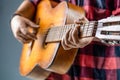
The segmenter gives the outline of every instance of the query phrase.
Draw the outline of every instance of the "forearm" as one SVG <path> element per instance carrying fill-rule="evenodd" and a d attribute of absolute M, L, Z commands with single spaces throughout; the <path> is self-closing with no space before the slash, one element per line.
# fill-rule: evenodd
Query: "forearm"
<path fill-rule="evenodd" d="M 24 0 L 22 3 L 15 12 L 14 14 L 20 15 L 27 18 L 31 20 L 32 19 L 35 12 L 35 6 L 28 0 Z"/>

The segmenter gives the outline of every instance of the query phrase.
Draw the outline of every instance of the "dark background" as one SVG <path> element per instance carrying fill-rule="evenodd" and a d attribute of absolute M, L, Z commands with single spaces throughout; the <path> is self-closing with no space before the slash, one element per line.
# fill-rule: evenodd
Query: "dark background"
<path fill-rule="evenodd" d="M 1 0 L 0 3 L 0 80 L 29 80 L 28 78 L 22 77 L 19 73 L 19 63 L 21 52 L 22 45 L 15 39 L 12 33 L 9 22 L 11 17 L 11 16 L 17 8 L 21 3 L 24 0 Z"/>

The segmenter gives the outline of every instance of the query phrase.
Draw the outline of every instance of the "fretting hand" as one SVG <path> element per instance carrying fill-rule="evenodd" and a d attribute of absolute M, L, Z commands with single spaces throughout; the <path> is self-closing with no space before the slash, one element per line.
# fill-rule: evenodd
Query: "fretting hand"
<path fill-rule="evenodd" d="M 38 38 L 36 36 L 35 34 L 37 30 L 37 29 L 40 27 L 28 19 L 18 15 L 16 15 L 16 17 L 15 15 L 11 21 L 11 28 L 14 35 L 17 40 L 23 43 L 27 43 Z"/>
<path fill-rule="evenodd" d="M 63 38 L 61 42 L 62 45 L 65 50 L 68 50 L 72 48 L 82 48 L 86 46 L 92 42 L 94 40 L 92 39 L 96 39 L 94 37 L 90 37 L 82 38 L 79 36 L 81 35 L 80 30 L 80 26 L 77 26 L 73 28 L 68 31 Z M 77 24 L 81 24 L 81 20 L 82 20 L 82 23 L 84 23 L 84 20 L 83 19 L 80 19 L 74 22 Z"/>

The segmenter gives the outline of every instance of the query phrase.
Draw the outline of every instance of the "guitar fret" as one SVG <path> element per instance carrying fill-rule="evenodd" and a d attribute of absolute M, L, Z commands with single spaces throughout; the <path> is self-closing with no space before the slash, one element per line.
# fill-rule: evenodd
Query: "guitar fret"
<path fill-rule="evenodd" d="M 90 32 L 91 30 L 90 34 L 92 34 L 88 36 L 94 36 L 95 32 L 96 34 L 96 29 L 98 24 L 97 23 L 99 22 L 93 21 L 89 24 L 91 24 L 90 27 Z"/>
<path fill-rule="evenodd" d="M 83 33 L 82 32 L 82 37 L 86 37 L 93 36 L 93 35 L 96 30 L 94 29 L 96 25 L 97 28 L 97 22 L 95 21 L 91 21 L 91 22 L 84 24 L 82 28 L 81 26 L 81 29 Z"/>
<path fill-rule="evenodd" d="M 62 25 L 60 28 L 59 31 L 60 29 L 59 41 L 61 39 L 62 33 L 62 28 L 61 27 L 63 27 Z"/>
<path fill-rule="evenodd" d="M 89 22 L 86 28 L 87 29 L 86 32 L 86 37 L 90 34 L 88 33 L 90 25 L 90 24 Z"/>
<path fill-rule="evenodd" d="M 83 31 L 82 36 L 82 37 L 86 37 L 87 35 L 87 30 L 88 24 L 84 24 L 83 30 L 81 31 Z"/>
<path fill-rule="evenodd" d="M 61 32 L 59 30 L 63 31 L 62 30 L 61 27 L 57 27 L 57 32 L 53 34 L 57 35 L 56 36 L 55 41 L 59 41 L 60 40 Z M 55 36 L 54 35 L 54 37 L 55 37 Z"/>

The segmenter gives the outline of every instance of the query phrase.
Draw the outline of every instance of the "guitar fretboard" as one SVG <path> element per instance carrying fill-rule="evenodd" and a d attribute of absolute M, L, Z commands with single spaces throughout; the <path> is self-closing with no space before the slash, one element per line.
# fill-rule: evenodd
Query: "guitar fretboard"
<path fill-rule="evenodd" d="M 81 34 L 80 37 L 83 37 L 94 36 L 96 31 L 97 26 L 97 22 L 93 21 L 90 22 L 82 25 L 78 24 L 71 24 L 62 26 L 58 26 L 50 28 L 47 35 L 45 42 L 52 42 L 61 41 L 63 37 L 67 32 L 69 30 L 77 26 L 81 26 L 79 32 L 83 32 L 79 34 Z"/>

